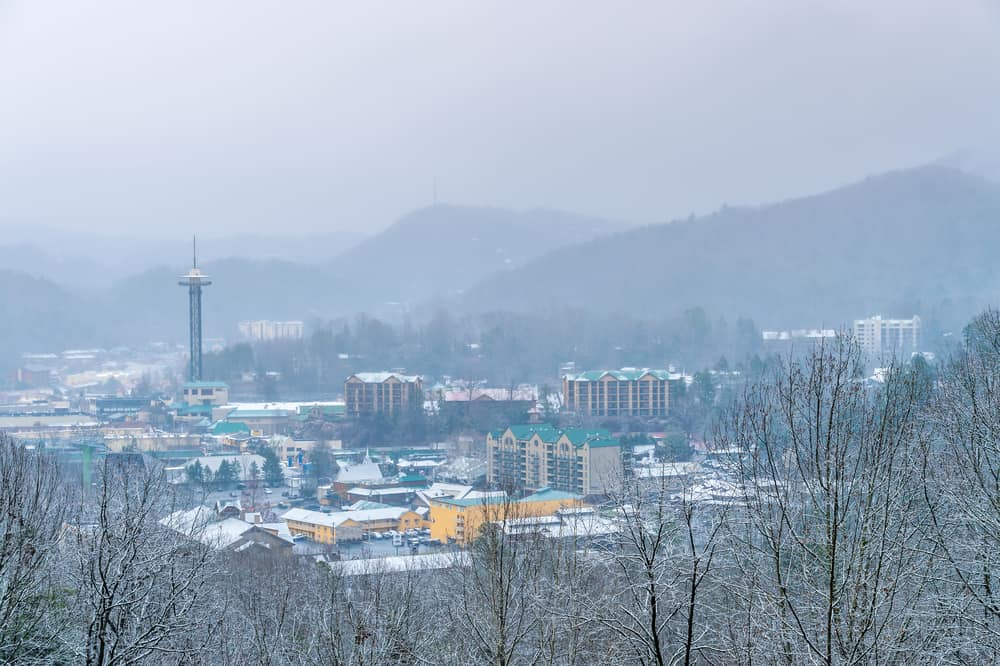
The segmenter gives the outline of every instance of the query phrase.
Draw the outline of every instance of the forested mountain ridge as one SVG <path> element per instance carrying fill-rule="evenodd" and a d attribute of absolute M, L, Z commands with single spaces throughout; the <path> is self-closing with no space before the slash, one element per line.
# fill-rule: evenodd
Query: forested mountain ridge
<path fill-rule="evenodd" d="M 344 294 L 344 301 L 353 307 L 364 308 L 387 301 L 412 303 L 428 298 L 457 295 L 488 276 L 517 268 L 534 258 L 563 245 L 584 241 L 621 229 L 622 225 L 603 219 L 544 209 L 521 211 L 497 208 L 443 205 L 436 205 L 417 210 L 403 217 L 384 231 L 369 238 L 335 258 L 327 267 L 335 284 L 349 286 L 349 292 Z"/>
<path fill-rule="evenodd" d="M 754 208 L 726 208 L 707 216 L 640 228 L 557 249 L 503 275 L 489 277 L 467 294 L 466 306 L 473 309 L 537 309 L 559 304 L 602 311 L 670 315 L 694 306 L 725 316 L 749 315 L 762 326 L 839 326 L 854 318 L 881 311 L 887 315 L 934 314 L 960 319 L 995 301 L 1000 282 L 994 263 L 1000 244 L 1000 185 L 939 165 L 881 174 L 829 192 Z"/>

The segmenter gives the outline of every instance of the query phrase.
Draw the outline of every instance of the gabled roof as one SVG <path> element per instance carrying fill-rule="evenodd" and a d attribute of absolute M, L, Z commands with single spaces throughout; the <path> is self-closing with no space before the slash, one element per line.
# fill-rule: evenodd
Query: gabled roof
<path fill-rule="evenodd" d="M 214 424 L 211 429 L 211 434 L 216 435 L 238 434 L 243 433 L 250 433 L 250 428 L 245 423 L 239 422 L 219 421 Z"/>
<path fill-rule="evenodd" d="M 366 510 L 371 509 L 388 508 L 392 505 L 369 500 L 359 500 L 349 506 L 348 509 L 352 511 Z"/>
<path fill-rule="evenodd" d="M 535 425 L 511 425 L 509 429 L 517 440 L 527 440 L 537 435 L 545 442 L 554 442 L 559 439 L 561 432 L 556 428 L 549 424 L 539 424 Z"/>
<path fill-rule="evenodd" d="M 367 459 L 365 463 L 355 464 L 341 463 L 338 473 L 335 480 L 339 483 L 357 483 L 365 481 L 379 481 L 384 480 L 379 465 Z"/>
<path fill-rule="evenodd" d="M 544 443 L 556 443 L 564 436 L 577 448 L 587 445 L 592 448 L 601 447 L 620 446 L 619 441 L 611 436 L 611 432 L 606 429 L 598 428 L 570 428 L 563 430 L 558 429 L 548 424 L 540 424 L 536 425 L 513 425 L 508 428 L 518 441 L 529 440 L 537 434 Z"/>
<path fill-rule="evenodd" d="M 665 370 L 661 370 L 644 368 L 640 369 L 634 368 L 624 368 L 620 370 L 586 371 L 575 374 L 568 374 L 564 377 L 571 381 L 599 381 L 607 376 L 619 381 L 635 381 L 647 375 L 650 375 L 659 380 L 665 380 L 669 379 L 669 372 Z"/>
<path fill-rule="evenodd" d="M 421 377 L 417 375 L 407 375 L 391 372 L 360 372 L 348 377 L 348 381 L 354 377 L 365 383 L 382 383 L 391 379 L 395 379 L 400 382 L 405 383 L 411 383 L 421 380 Z"/>
<path fill-rule="evenodd" d="M 294 508 L 282 515 L 282 520 L 286 521 L 291 520 L 305 523 L 337 527 L 345 522 L 350 521 L 357 523 L 386 520 L 398 520 L 402 515 L 411 511 L 405 507 L 388 507 L 380 508 L 345 511 L 330 513 Z"/>

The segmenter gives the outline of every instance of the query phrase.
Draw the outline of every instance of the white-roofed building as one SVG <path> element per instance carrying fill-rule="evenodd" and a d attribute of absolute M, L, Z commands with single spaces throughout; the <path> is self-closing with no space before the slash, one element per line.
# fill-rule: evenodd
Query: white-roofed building
<path fill-rule="evenodd" d="M 331 544 L 346 541 L 356 541 L 361 539 L 364 532 L 384 532 L 394 529 L 401 531 L 424 527 L 424 519 L 421 515 L 406 507 L 390 507 L 352 511 L 344 511 L 328 513 L 297 508 L 291 509 L 280 517 L 286 522 L 291 535 L 303 535 L 316 542 Z"/>
<path fill-rule="evenodd" d="M 335 481 L 340 484 L 355 484 L 377 482 L 383 481 L 384 477 L 378 464 L 373 462 L 366 456 L 363 462 L 359 464 L 354 464 L 341 462 L 338 473 Z"/>
<path fill-rule="evenodd" d="M 468 567 L 471 562 L 471 556 L 466 550 L 457 552 L 437 553 L 335 561 L 329 563 L 332 570 L 340 575 L 347 576 L 376 575 L 390 573 L 400 573 L 444 569 L 454 567 Z"/>
<path fill-rule="evenodd" d="M 215 550 L 228 550 L 236 552 L 244 552 L 252 548 L 261 548 L 275 552 L 291 553 L 292 539 L 287 529 L 267 529 L 261 524 L 257 525 L 235 517 L 231 517 L 218 520 L 217 515 L 210 507 L 199 506 L 192 509 L 174 512 L 162 519 L 160 523 L 189 539 L 199 542 Z"/>

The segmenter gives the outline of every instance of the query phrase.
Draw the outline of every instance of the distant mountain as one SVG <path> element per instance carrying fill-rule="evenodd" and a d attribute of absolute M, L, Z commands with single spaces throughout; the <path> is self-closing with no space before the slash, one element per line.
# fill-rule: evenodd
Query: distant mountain
<path fill-rule="evenodd" d="M 103 313 L 95 304 L 48 281 L 19 272 L 0 270 L 0 367 L 9 368 L 16 364 L 23 352 L 46 352 L 74 347 L 84 347 L 106 343 Z"/>
<path fill-rule="evenodd" d="M 601 311 L 643 314 L 671 314 L 699 306 L 714 315 L 751 316 L 761 326 L 838 326 L 854 318 L 880 312 L 891 315 L 950 313 L 956 321 L 999 299 L 1000 279 L 996 257 L 1000 249 L 1000 185 L 952 169 L 931 166 L 880 175 L 827 193 L 755 208 L 727 208 L 705 217 L 639 228 L 553 251 L 503 275 L 489 277 L 466 295 L 465 306 L 474 309 L 528 309 L 569 305 Z"/>
<path fill-rule="evenodd" d="M 149 239 L 122 237 L 109 237 L 81 232 L 71 232 L 49 227 L 27 227 L 14 225 L 7 229 L 0 247 L 0 269 L 20 271 L 80 290 L 98 291 L 109 288 L 114 282 L 145 272 L 168 261 L 179 266 L 190 264 L 191 238 Z M 338 231 L 306 236 L 286 235 L 267 236 L 250 234 L 199 238 L 199 259 L 202 263 L 231 258 L 242 258 L 258 261 L 280 261 L 312 264 L 325 262 L 361 242 L 367 236 L 353 231 Z"/>
<path fill-rule="evenodd" d="M 557 247 L 583 241 L 621 229 L 622 225 L 602 219 L 549 210 L 512 211 L 508 209 L 438 205 L 411 212 L 385 230 L 342 254 L 329 264 L 332 288 L 342 290 L 343 304 L 353 308 L 366 308 L 385 302 L 407 303 L 440 296 L 448 297 L 458 295 L 487 276 L 513 270 Z"/>
<path fill-rule="evenodd" d="M 344 251 L 325 254 L 323 262 L 312 263 L 260 258 L 268 254 L 252 248 L 250 239 L 228 245 L 229 250 L 244 249 L 246 256 L 200 261 L 199 265 L 213 278 L 213 284 L 204 290 L 203 304 L 205 335 L 234 339 L 238 321 L 246 319 L 327 319 L 363 311 L 382 315 L 398 313 L 398 308 L 387 303 L 407 304 L 457 294 L 489 274 L 519 266 L 561 244 L 581 241 L 617 228 L 611 222 L 551 211 L 513 212 L 499 209 L 438 206 L 410 213 L 388 229 Z M 116 281 L 102 299 L 109 311 L 115 313 L 117 333 L 124 342 L 135 343 L 152 339 L 183 343 L 186 339 L 187 301 L 176 277 L 188 268 L 187 255 L 170 245 L 171 252 L 162 252 L 159 261 L 179 255 L 171 268 L 160 265 Z M 214 240 L 198 246 L 209 248 L 213 254 L 227 256 Z"/>
<path fill-rule="evenodd" d="M 224 337 L 231 340 L 236 336 L 237 322 L 247 319 L 307 319 L 311 316 L 328 317 L 333 310 L 328 278 L 321 269 L 311 265 L 276 260 L 224 259 L 198 264 L 212 280 L 212 284 L 203 290 L 204 334 L 209 337 Z M 188 302 L 185 289 L 178 285 L 179 275 L 187 271 L 188 266 L 179 265 L 174 268 L 160 266 L 117 282 L 104 298 L 107 308 L 116 314 L 117 334 L 122 342 L 140 343 L 152 340 L 187 344 Z"/>

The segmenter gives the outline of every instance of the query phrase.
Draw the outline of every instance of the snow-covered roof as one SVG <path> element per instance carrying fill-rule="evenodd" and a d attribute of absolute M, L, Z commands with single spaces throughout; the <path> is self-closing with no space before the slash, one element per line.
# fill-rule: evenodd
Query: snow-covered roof
<path fill-rule="evenodd" d="M 433 498 L 440 497 L 446 497 L 463 498 L 466 494 L 472 490 L 473 486 L 469 485 L 439 482 L 436 482 L 424 490 L 420 491 L 422 495 Z"/>
<path fill-rule="evenodd" d="M 358 483 L 366 481 L 380 481 L 384 479 L 378 464 L 372 462 L 366 458 L 365 462 L 358 464 L 353 464 L 341 463 L 336 479 L 337 483 Z"/>
<path fill-rule="evenodd" d="M 381 383 L 393 378 L 404 383 L 409 383 L 418 381 L 422 378 L 417 375 L 405 375 L 400 373 L 388 372 L 360 372 L 352 376 L 366 383 Z"/>
<path fill-rule="evenodd" d="M 444 463 L 443 461 L 425 460 L 410 460 L 400 459 L 396 465 L 401 469 L 409 469 L 413 468 L 420 469 L 428 469 L 436 467 Z"/>
<path fill-rule="evenodd" d="M 699 463 L 695 462 L 672 462 L 670 463 L 659 463 L 652 465 L 639 465 L 635 466 L 634 471 L 636 478 L 644 479 L 668 477 L 679 477 L 692 475 L 701 471 L 701 467 Z"/>
<path fill-rule="evenodd" d="M 442 569 L 459 566 L 468 567 L 472 559 L 467 551 L 459 551 L 458 552 L 436 553 L 402 556 L 392 556 L 380 558 L 357 559 L 336 561 L 330 563 L 331 568 L 341 575 L 352 576 Z"/>
<path fill-rule="evenodd" d="M 366 497 L 375 497 L 389 495 L 406 495 L 414 492 L 412 488 L 402 487 L 374 488 L 359 487 L 350 488 L 347 492 L 348 495 L 354 495 Z"/>
<path fill-rule="evenodd" d="M 537 390 L 525 388 L 514 389 L 490 388 L 466 389 L 448 390 L 443 393 L 443 398 L 445 402 L 492 401 L 537 401 Z"/>
<path fill-rule="evenodd" d="M 568 512 L 561 512 L 553 516 L 529 517 L 495 522 L 507 535 L 539 534 L 551 538 L 582 537 L 590 537 L 611 534 L 619 531 L 619 527 L 614 520 L 599 516 L 591 510 L 578 513 Z"/>
<path fill-rule="evenodd" d="M 208 507 L 199 506 L 192 509 L 179 511 L 170 514 L 161 520 L 161 524 L 213 548 L 222 549 L 237 541 L 243 533 L 254 526 L 243 520 L 231 517 L 217 522 L 215 512 Z"/>
<path fill-rule="evenodd" d="M 291 520 L 299 522 L 336 527 L 349 520 L 360 523 L 388 520 L 397 520 L 411 509 L 403 507 L 388 507 L 382 508 L 327 513 L 297 508 L 291 509 L 281 516 L 282 520 L 287 521 Z"/>

